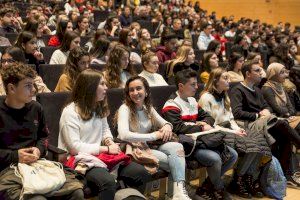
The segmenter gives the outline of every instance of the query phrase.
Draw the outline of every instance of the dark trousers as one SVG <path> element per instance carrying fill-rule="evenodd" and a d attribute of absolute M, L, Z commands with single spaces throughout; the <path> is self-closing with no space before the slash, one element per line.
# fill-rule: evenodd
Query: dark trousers
<path fill-rule="evenodd" d="M 48 200 L 46 199 L 51 200 L 84 200 L 84 195 L 83 190 L 79 189 L 77 190 L 76 190 L 72 193 L 69 195 L 59 197 L 55 197 L 47 198 L 41 195 L 32 195 L 25 197 L 24 196 L 24 200 Z"/>
<path fill-rule="evenodd" d="M 86 178 L 88 187 L 93 191 L 97 191 L 99 199 L 113 200 L 116 192 L 117 188 L 116 182 L 114 178 L 106 169 L 102 168 L 93 168 L 86 173 Z M 125 185 L 138 189 L 139 191 L 143 193 L 145 189 L 146 183 L 151 180 L 151 176 L 142 165 L 132 162 L 126 166 L 120 166 L 118 173 L 118 179 L 123 181 Z"/>
<path fill-rule="evenodd" d="M 290 175 L 290 160 L 292 152 L 292 144 L 293 144 L 299 147 L 300 145 L 300 138 L 299 133 L 295 129 L 291 128 L 288 122 L 284 120 L 278 120 L 278 121 L 269 131 L 276 141 L 272 148 L 272 154 L 278 159 L 285 174 Z"/>

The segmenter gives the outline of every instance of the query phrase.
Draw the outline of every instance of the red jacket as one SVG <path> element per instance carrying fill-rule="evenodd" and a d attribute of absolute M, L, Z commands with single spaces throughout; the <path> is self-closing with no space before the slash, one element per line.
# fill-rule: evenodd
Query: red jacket
<path fill-rule="evenodd" d="M 51 37 L 48 42 L 48 46 L 54 46 L 55 47 L 60 46 L 61 42 L 60 42 L 58 37 L 55 35 Z"/>
<path fill-rule="evenodd" d="M 174 59 L 176 56 L 176 52 L 171 52 L 171 53 L 167 51 L 166 50 L 165 46 L 158 46 L 156 50 L 156 55 L 158 58 L 160 63 L 164 63 L 169 60 Z"/>

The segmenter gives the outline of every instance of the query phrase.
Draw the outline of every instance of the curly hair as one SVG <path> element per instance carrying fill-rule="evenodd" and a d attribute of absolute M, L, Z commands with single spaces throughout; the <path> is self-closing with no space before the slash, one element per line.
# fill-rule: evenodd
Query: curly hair
<path fill-rule="evenodd" d="M 14 63 L 9 67 L 1 70 L 1 71 L 2 80 L 7 94 L 7 90 L 8 84 L 11 84 L 16 85 L 21 81 L 27 78 L 32 78 L 33 80 L 36 76 L 36 72 L 30 66 L 23 63 L 18 62 Z"/>
<path fill-rule="evenodd" d="M 122 45 L 116 45 L 112 50 L 110 53 L 109 58 L 106 65 L 105 70 L 105 75 L 106 83 L 109 88 L 118 88 L 120 87 L 122 83 L 121 78 L 121 74 L 122 70 L 120 67 L 121 57 L 126 53 L 128 53 L 130 56 L 130 53 L 127 48 Z M 128 72 L 132 75 L 134 75 L 134 71 L 130 63 L 129 63 L 126 69 L 123 70 Z"/>
<path fill-rule="evenodd" d="M 152 107 L 151 96 L 151 92 L 150 87 L 146 79 L 142 77 L 138 76 L 134 76 L 130 78 L 126 81 L 124 92 L 125 102 L 124 102 L 128 107 L 130 112 L 129 116 L 129 122 L 132 128 L 132 129 L 137 131 L 139 127 L 138 115 L 136 108 L 136 104 L 134 103 L 130 97 L 129 92 L 129 87 L 130 83 L 136 80 L 140 80 L 143 84 L 145 91 L 144 108 L 144 110 L 147 116 L 150 120 L 153 127 L 155 125 L 155 121 L 151 111 L 153 106 Z"/>
<path fill-rule="evenodd" d="M 73 87 L 77 78 L 81 71 L 80 70 L 78 67 L 78 63 L 84 55 L 85 56 L 89 56 L 89 54 L 85 49 L 80 47 L 77 47 L 70 51 L 70 52 L 68 56 L 64 70 L 64 74 L 66 74 L 70 79 L 70 86 Z"/>
<path fill-rule="evenodd" d="M 96 117 L 103 118 L 108 116 L 109 114 L 109 109 L 107 101 L 107 96 L 103 101 L 97 102 L 96 101 L 96 93 L 98 86 L 100 82 L 104 78 L 102 73 L 100 71 L 96 71 L 91 69 L 87 69 L 80 73 L 76 81 L 72 92 L 72 96 L 71 101 L 73 101 L 79 109 L 78 109 L 80 117 L 84 120 L 88 120 L 92 118 L 94 113 L 95 113 Z"/>

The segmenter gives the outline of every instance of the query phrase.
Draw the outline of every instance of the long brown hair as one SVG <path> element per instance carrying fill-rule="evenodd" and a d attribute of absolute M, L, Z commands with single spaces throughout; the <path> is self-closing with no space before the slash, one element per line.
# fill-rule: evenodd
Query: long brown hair
<path fill-rule="evenodd" d="M 136 105 L 132 100 L 130 97 L 129 92 L 129 84 L 134 81 L 136 80 L 140 80 L 142 82 L 145 89 L 146 97 L 145 95 L 144 104 L 144 110 L 146 114 L 150 120 L 152 125 L 152 128 L 155 124 L 155 120 L 152 113 L 152 107 L 150 86 L 149 85 L 145 78 L 138 76 L 134 76 L 130 78 L 126 81 L 124 92 L 125 99 L 125 103 L 128 107 L 130 112 L 129 122 L 131 126 L 132 129 L 137 131 L 139 127 L 139 123 L 137 114 Z"/>
<path fill-rule="evenodd" d="M 122 82 L 121 79 L 121 71 L 120 64 L 121 60 L 120 58 L 127 52 L 130 57 L 130 52 L 122 45 L 116 45 L 112 50 L 110 53 L 109 58 L 106 65 L 105 72 L 105 77 L 108 88 L 118 88 L 120 87 Z M 123 70 L 126 71 L 130 74 L 133 75 L 134 73 L 134 71 L 130 63 L 130 61 L 126 69 Z"/>
<path fill-rule="evenodd" d="M 109 114 L 109 108 L 107 102 L 107 96 L 103 101 L 97 102 L 95 101 L 96 97 L 96 93 L 98 86 L 100 82 L 103 78 L 103 74 L 99 71 L 96 71 L 91 69 L 87 69 L 80 73 L 75 83 L 72 93 L 72 100 L 78 108 L 78 112 L 80 116 L 83 120 L 88 120 L 92 118 L 95 112 L 95 116 L 100 118 L 107 117 Z"/>
<path fill-rule="evenodd" d="M 64 70 L 64 72 L 69 78 L 70 82 L 70 86 L 73 87 L 77 78 L 80 73 L 79 66 L 78 68 L 78 63 L 84 55 L 85 56 L 89 56 L 89 53 L 84 49 L 80 47 L 75 47 L 77 48 L 72 49 L 69 54 L 68 56 Z"/>
<path fill-rule="evenodd" d="M 201 95 L 207 92 L 210 92 L 208 93 L 212 94 L 216 92 L 217 92 L 217 85 L 216 85 L 218 81 L 219 81 L 222 74 L 228 72 L 225 69 L 221 68 L 218 68 L 214 69 L 210 72 L 209 79 L 205 87 L 203 93 L 202 91 Z M 230 109 L 230 100 L 227 92 L 225 90 L 224 93 L 224 97 L 225 95 L 224 102 L 225 109 L 229 111 Z"/>

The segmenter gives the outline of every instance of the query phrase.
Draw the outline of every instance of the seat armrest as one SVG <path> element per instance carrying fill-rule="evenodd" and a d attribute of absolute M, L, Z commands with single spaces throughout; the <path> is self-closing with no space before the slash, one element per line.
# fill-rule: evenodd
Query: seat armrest
<path fill-rule="evenodd" d="M 49 151 L 55 154 L 63 154 L 68 153 L 66 151 L 59 148 L 53 145 L 49 144 L 48 145 L 48 151 Z"/>

